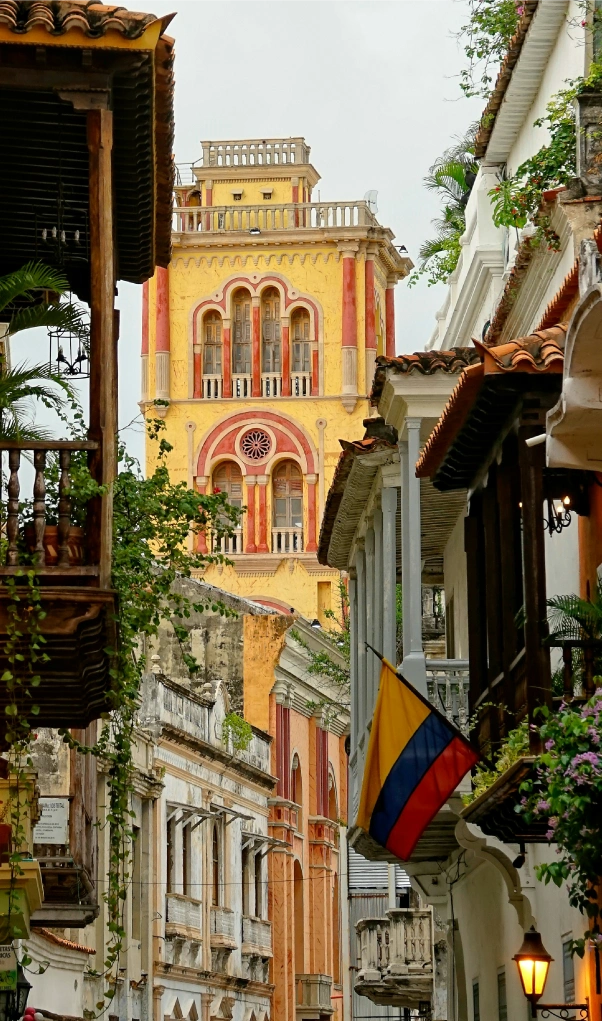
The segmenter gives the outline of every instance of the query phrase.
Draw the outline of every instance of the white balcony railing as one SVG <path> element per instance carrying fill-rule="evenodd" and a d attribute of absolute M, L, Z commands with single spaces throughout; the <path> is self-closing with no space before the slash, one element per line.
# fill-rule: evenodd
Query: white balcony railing
<path fill-rule="evenodd" d="M 311 393 L 311 373 L 293 373 L 291 376 L 291 392 L 292 396 L 297 397 L 309 396 Z"/>
<path fill-rule="evenodd" d="M 251 396 L 252 392 L 252 379 L 251 375 L 243 375 L 233 374 L 232 379 L 232 393 L 234 398 L 244 399 Z"/>
<path fill-rule="evenodd" d="M 303 552 L 303 531 L 299 528 L 272 528 L 272 553 L 289 554 L 289 555 Z"/>
<path fill-rule="evenodd" d="M 170 927 L 175 930 L 195 930 L 200 933 L 202 928 L 202 902 L 179 894 L 167 893 L 166 898 L 166 924 L 169 931 Z"/>
<path fill-rule="evenodd" d="M 261 375 L 261 391 L 263 397 L 280 397 L 282 393 L 282 378 L 278 375 L 270 373 L 266 373 Z"/>
<path fill-rule="evenodd" d="M 234 140 L 216 142 L 202 141 L 202 167 L 216 166 L 282 165 L 299 164 L 308 164 L 310 149 L 302 137 Z"/>
<path fill-rule="evenodd" d="M 212 545 L 213 547 L 213 552 L 217 552 L 226 555 L 234 555 L 243 553 L 243 542 L 242 529 L 234 529 L 232 535 L 218 537 L 214 537 Z"/>
<path fill-rule="evenodd" d="M 426 664 L 428 698 L 436 707 L 447 716 L 448 720 L 461 730 L 465 735 L 468 731 L 469 705 L 468 701 L 469 683 L 469 665 L 468 660 L 445 659 L 427 659 Z"/>
<path fill-rule="evenodd" d="M 378 226 L 378 223 L 365 200 L 346 202 L 316 203 L 243 205 L 201 207 L 175 205 L 173 212 L 173 229 L 175 233 L 187 235 L 202 232 L 248 232 L 252 230 L 264 232 L 277 231 L 331 229 Z"/>
<path fill-rule="evenodd" d="M 272 926 L 270 921 L 249 917 L 243 917 L 242 928 L 242 949 L 243 953 L 255 953 L 259 952 L 262 956 L 271 956 L 272 952 Z"/>
<path fill-rule="evenodd" d="M 208 399 L 215 399 L 222 398 L 223 392 L 222 376 L 214 374 L 204 374 L 202 378 L 202 388 L 203 398 Z"/>
<path fill-rule="evenodd" d="M 236 946 L 234 928 L 234 913 L 231 909 L 215 905 L 211 907 L 211 944 L 222 942 Z"/>
<path fill-rule="evenodd" d="M 395 909 L 387 912 L 386 917 L 361 919 L 356 926 L 360 966 L 357 976 L 355 987 L 357 993 L 368 997 L 372 1002 L 410 1008 L 416 1008 L 430 1001 L 433 989 L 433 957 L 431 912 L 427 910 L 405 909 Z"/>

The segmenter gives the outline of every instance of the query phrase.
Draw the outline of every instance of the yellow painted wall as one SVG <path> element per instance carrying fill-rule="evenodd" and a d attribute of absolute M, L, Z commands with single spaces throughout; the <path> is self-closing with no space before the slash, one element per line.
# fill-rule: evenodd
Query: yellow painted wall
<path fill-rule="evenodd" d="M 285 632 L 291 624 L 290 618 L 282 616 L 254 616 L 246 615 L 243 619 L 243 634 L 244 650 L 243 671 L 244 717 L 250 724 L 266 732 L 270 732 L 269 696 L 274 684 L 274 670 L 284 644 Z"/>

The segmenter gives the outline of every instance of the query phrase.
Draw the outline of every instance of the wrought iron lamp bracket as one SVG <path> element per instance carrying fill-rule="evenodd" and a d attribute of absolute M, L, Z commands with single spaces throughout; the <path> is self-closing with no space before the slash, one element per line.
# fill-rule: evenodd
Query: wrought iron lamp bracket
<path fill-rule="evenodd" d="M 571 1018 L 575 1018 L 579 1021 L 589 1021 L 589 1007 L 587 1003 L 561 1004 L 555 1004 L 537 1003 L 533 1005 L 534 1007 L 534 1012 L 541 1012 L 541 1016 L 545 1019 L 551 1017 L 566 1021 Z"/>

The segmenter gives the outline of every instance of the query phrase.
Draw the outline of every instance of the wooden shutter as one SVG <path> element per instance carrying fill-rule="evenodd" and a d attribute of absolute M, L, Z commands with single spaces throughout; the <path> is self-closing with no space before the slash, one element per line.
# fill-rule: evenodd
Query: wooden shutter
<path fill-rule="evenodd" d="M 251 302 L 245 298 L 234 303 L 233 365 L 235 374 L 250 374 L 251 370 Z"/>

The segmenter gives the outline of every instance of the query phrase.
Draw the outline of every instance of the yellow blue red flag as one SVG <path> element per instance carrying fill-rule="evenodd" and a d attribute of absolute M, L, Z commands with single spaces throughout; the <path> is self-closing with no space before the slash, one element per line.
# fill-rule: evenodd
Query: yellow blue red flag
<path fill-rule="evenodd" d="M 422 833 L 466 773 L 480 758 L 464 736 L 383 659 L 379 689 L 368 747 L 357 824 L 378 843 L 403 860 L 408 860 Z"/>

